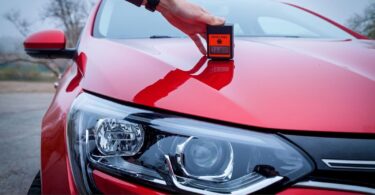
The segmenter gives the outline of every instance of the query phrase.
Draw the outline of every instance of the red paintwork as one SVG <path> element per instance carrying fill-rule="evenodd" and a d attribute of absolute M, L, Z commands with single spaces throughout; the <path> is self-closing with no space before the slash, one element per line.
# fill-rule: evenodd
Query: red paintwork
<path fill-rule="evenodd" d="M 227 76 L 232 77 L 225 85 L 219 89 L 215 88 L 215 81 L 204 74 L 205 66 L 199 72 L 192 74 L 188 71 L 194 68 L 201 57 L 191 40 L 129 40 L 117 42 L 102 39 L 90 38 L 86 52 L 88 63 L 82 85 L 84 89 L 120 100 L 197 116 L 251 126 L 275 129 L 284 129 L 300 131 L 362 133 L 375 133 L 375 83 L 375 52 L 375 42 L 365 40 L 333 40 L 283 39 L 236 39 L 236 43 L 233 72 L 229 72 Z M 112 48 L 111 52 L 106 52 L 100 48 Z M 158 95 L 151 93 L 157 91 Z M 220 73 L 219 77 L 224 75 Z"/>
<path fill-rule="evenodd" d="M 140 91 L 134 98 L 134 102 L 146 105 L 154 105 L 160 100 L 168 96 L 168 94 L 174 91 L 181 86 L 186 82 L 192 77 L 207 85 L 216 90 L 220 90 L 230 83 L 233 78 L 234 66 L 233 61 L 209 61 L 207 67 L 205 67 L 203 72 L 202 72 L 197 75 L 193 75 L 197 72 L 206 64 L 207 58 L 203 56 L 201 59 L 193 69 L 189 71 L 183 71 L 179 69 L 170 72 L 162 79 Z"/>
<path fill-rule="evenodd" d="M 59 30 L 46 30 L 48 31 L 44 31 L 37 33 L 33 34 L 26 39 L 24 43 L 24 44 L 25 49 L 41 49 L 45 50 L 52 49 L 56 50 L 61 49 L 65 49 L 66 43 L 66 39 L 65 34 L 63 31 Z"/>
<path fill-rule="evenodd" d="M 75 183 L 72 180 L 69 168 L 65 135 L 66 121 L 67 113 L 72 102 L 80 92 L 81 88 L 78 86 L 69 92 L 66 90 L 76 75 L 78 70 L 73 66 L 66 71 L 63 78 L 60 82 L 60 86 L 42 122 L 41 147 L 41 164 L 42 190 L 43 194 L 75 194 L 75 186 L 70 186 Z"/>
<path fill-rule="evenodd" d="M 97 187 L 103 194 L 108 194 L 129 195 L 146 195 L 144 194 L 151 195 L 163 195 L 166 193 L 159 192 L 155 190 L 138 185 L 134 184 L 115 178 L 104 173 L 96 170 L 94 170 L 93 175 L 94 180 Z"/>
<path fill-rule="evenodd" d="M 339 191 L 324 189 L 305 188 L 289 188 L 277 194 L 280 195 L 359 195 L 360 193 L 349 192 L 345 191 Z"/>
<path fill-rule="evenodd" d="M 375 43 L 371 41 L 357 40 L 259 39 L 236 39 L 235 60 L 227 62 L 212 62 L 202 57 L 191 41 L 182 39 L 154 40 L 127 40 L 116 42 L 92 37 L 93 24 L 100 0 L 83 31 L 78 56 L 64 74 L 52 103 L 45 116 L 42 123 L 41 161 L 42 190 L 44 194 L 77 194 L 70 168 L 66 143 L 66 121 L 67 113 L 73 101 L 83 90 L 90 91 L 123 101 L 176 112 L 250 126 L 301 131 L 359 133 L 375 134 L 375 65 Z M 144 188 L 136 185 L 132 187 L 128 184 L 95 172 L 97 181 L 102 190 L 117 189 L 121 191 L 106 191 L 117 193 L 131 193 Z M 39 48 L 38 42 L 28 40 L 25 48 Z M 48 47 L 63 48 L 61 33 L 56 33 L 61 45 Z M 30 40 L 40 40 L 40 34 Z M 292 189 L 283 192 L 299 192 Z"/>
<path fill-rule="evenodd" d="M 41 166 L 42 188 L 42 194 L 78 194 L 72 176 L 68 157 L 66 141 L 66 120 L 67 114 L 73 101 L 82 91 L 80 84 L 82 77 L 82 72 L 78 68 L 86 67 L 87 59 L 83 52 L 80 56 L 75 59 L 76 62 L 67 69 L 59 82 L 59 87 L 53 100 L 48 110 L 43 119 L 42 125 L 41 144 Z M 99 6 L 100 1 L 94 10 L 95 10 L 90 16 L 86 29 L 91 29 L 95 16 Z M 85 30 L 86 33 L 92 33 L 91 30 Z M 90 36 L 89 34 L 85 36 Z"/>

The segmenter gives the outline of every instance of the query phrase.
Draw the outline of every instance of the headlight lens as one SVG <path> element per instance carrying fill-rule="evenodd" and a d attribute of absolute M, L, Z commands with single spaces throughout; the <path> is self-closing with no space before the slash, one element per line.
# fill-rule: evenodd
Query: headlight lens
<path fill-rule="evenodd" d="M 303 153 L 275 134 L 261 133 L 163 114 L 153 112 L 122 105 L 87 94 L 81 94 L 74 102 L 69 115 L 67 133 L 69 154 L 74 178 L 80 193 L 90 193 L 95 186 L 91 177 L 91 170 L 97 169 L 112 175 L 129 177 L 158 187 L 177 192 L 191 192 L 205 194 L 215 193 L 220 194 L 240 194 L 256 192 L 272 185 L 281 185 L 304 176 L 313 170 L 313 165 Z"/>
<path fill-rule="evenodd" d="M 139 152 L 143 144 L 144 140 L 144 131 L 142 125 L 136 124 L 131 123 L 126 121 L 113 119 L 99 119 L 94 131 L 95 137 L 96 146 L 100 153 L 106 156 L 116 155 L 125 156 L 133 156 Z"/>

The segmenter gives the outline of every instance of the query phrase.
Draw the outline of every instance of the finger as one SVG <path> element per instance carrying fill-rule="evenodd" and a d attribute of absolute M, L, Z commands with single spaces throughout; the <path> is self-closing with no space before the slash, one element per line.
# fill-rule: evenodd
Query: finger
<path fill-rule="evenodd" d="M 203 11 L 205 13 L 209 13 L 205 8 L 201 7 L 200 6 L 201 11 Z"/>
<path fill-rule="evenodd" d="M 199 21 L 209 25 L 224 25 L 225 21 L 225 19 L 220 17 L 214 16 L 208 13 L 202 13 L 198 19 Z"/>
<path fill-rule="evenodd" d="M 207 40 L 207 36 L 206 33 L 199 33 L 199 34 L 203 39 Z"/>
<path fill-rule="evenodd" d="M 190 37 L 198 48 L 203 55 L 206 55 L 206 50 L 201 40 L 198 35 L 194 34 L 196 35 L 190 35 Z"/>

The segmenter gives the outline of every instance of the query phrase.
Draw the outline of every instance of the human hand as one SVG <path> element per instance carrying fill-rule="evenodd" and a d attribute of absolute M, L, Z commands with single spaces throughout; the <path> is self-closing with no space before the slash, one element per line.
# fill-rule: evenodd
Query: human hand
<path fill-rule="evenodd" d="M 203 55 L 206 55 L 206 50 L 204 45 L 202 41 L 199 36 L 206 39 L 206 25 L 224 25 L 225 19 L 218 17 L 212 15 L 205 10 L 201 7 L 185 0 L 160 0 L 160 4 L 158 5 L 157 9 L 171 24 L 186 34 L 192 39 Z"/>

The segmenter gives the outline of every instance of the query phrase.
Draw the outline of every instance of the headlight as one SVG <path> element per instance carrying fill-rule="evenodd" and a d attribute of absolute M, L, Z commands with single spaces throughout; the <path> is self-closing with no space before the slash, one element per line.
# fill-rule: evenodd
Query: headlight
<path fill-rule="evenodd" d="M 115 176 L 128 178 L 160 188 L 175 192 L 190 192 L 204 194 L 245 194 L 259 191 L 274 185 L 283 185 L 301 178 L 313 170 L 313 165 L 303 153 L 276 134 L 262 133 L 236 128 L 213 124 L 135 108 L 108 101 L 89 94 L 81 94 L 74 102 L 69 115 L 67 133 L 69 153 L 74 180 L 81 193 L 90 193 L 95 185 L 91 177 L 91 172 L 96 169 Z"/>

